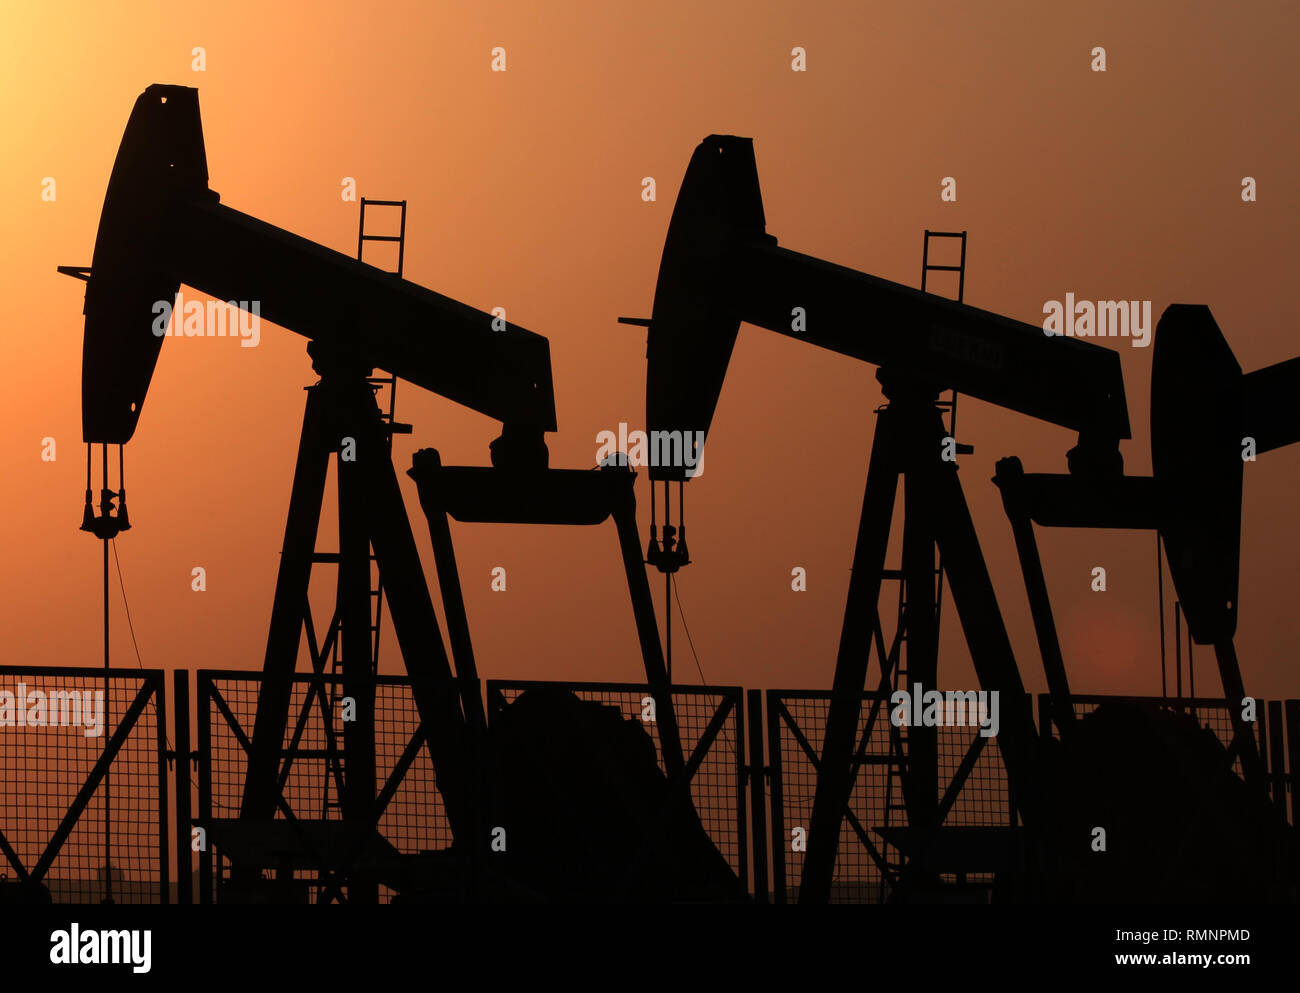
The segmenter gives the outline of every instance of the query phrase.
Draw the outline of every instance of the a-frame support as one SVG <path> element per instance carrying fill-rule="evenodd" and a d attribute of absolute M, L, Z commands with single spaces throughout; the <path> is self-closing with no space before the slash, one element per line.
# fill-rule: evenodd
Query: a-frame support
<path fill-rule="evenodd" d="M 981 688 L 1011 705 L 1003 708 L 998 736 L 1012 794 L 1018 800 L 1026 823 L 1031 823 L 1037 736 L 1029 709 L 1023 706 L 1024 688 L 954 464 L 943 457 L 945 430 L 936 404 L 938 388 L 891 375 L 883 368 L 877 373 L 889 402 L 878 414 L 823 747 L 799 895 L 800 903 L 825 903 L 829 899 L 842 822 L 852 794 L 858 729 L 872 635 L 878 623 L 878 599 L 899 479 L 905 486 L 904 570 L 933 584 L 933 558 L 923 552 L 937 544 Z M 908 728 L 914 751 L 920 742 L 926 771 L 912 771 L 913 795 L 931 778 L 924 735 L 935 729 Z M 923 620 L 914 633 L 921 635 L 924 653 L 917 661 L 928 662 L 934 647 L 933 627 Z M 909 662 L 909 673 L 915 681 L 930 672 L 919 674 Z"/>
<path fill-rule="evenodd" d="M 242 818 L 266 819 L 275 814 L 279 775 L 303 624 L 309 619 L 308 593 L 329 459 L 337 455 L 340 535 L 337 609 L 342 620 L 344 695 L 356 699 L 356 720 L 345 723 L 343 818 L 363 831 L 372 830 L 375 805 L 374 672 L 371 650 L 370 548 L 382 574 L 394 630 L 408 674 L 454 837 L 462 844 L 470 827 L 466 778 L 467 731 L 481 730 L 484 724 L 475 671 L 459 671 L 460 700 L 393 466 L 382 420 L 365 367 L 309 348 L 322 378 L 308 394 L 277 583 L 240 814 Z"/>

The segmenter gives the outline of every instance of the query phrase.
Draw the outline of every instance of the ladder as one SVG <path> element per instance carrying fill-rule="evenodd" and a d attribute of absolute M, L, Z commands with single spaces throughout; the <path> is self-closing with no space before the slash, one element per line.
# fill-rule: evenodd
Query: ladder
<path fill-rule="evenodd" d="M 909 609 L 934 609 L 936 630 L 940 620 L 943 586 L 942 557 L 937 556 L 933 589 L 908 596 L 903 568 L 882 570 L 882 580 L 898 581 L 898 611 L 894 639 L 887 656 L 880 658 L 893 692 L 909 688 L 906 645 Z M 952 272 L 958 275 L 956 302 L 963 303 L 967 232 L 932 231 L 927 228 L 924 232 L 921 290 L 927 293 L 929 272 Z M 903 800 L 902 779 L 906 775 L 909 743 L 906 727 L 895 726 L 891 720 L 889 724 L 890 755 L 886 765 L 886 785 L 883 815 L 885 826 L 889 826 L 891 817 L 899 816 L 905 824 L 907 804 Z M 931 239 L 960 239 L 960 257 L 957 265 L 931 263 Z M 942 416 L 946 418 L 945 429 L 948 436 L 955 439 L 957 394 L 954 388 L 936 402 Z M 901 873 L 904 863 L 903 856 L 887 844 L 881 848 L 884 861 L 895 874 Z M 956 445 L 957 453 L 969 453 L 969 446 Z M 883 646 L 883 637 L 878 637 L 877 644 Z M 885 899 L 885 889 L 881 888 L 881 899 Z"/>
<path fill-rule="evenodd" d="M 406 224 L 407 201 L 369 199 L 362 197 L 360 201 L 357 259 L 364 262 L 364 250 L 366 242 L 396 243 L 398 249 L 397 268 L 391 272 L 401 280 L 404 266 L 404 243 Z M 388 391 L 388 407 L 386 412 L 380 405 L 381 418 L 385 426 L 388 448 L 391 453 L 393 435 L 397 433 L 410 433 L 412 429 L 410 424 L 401 424 L 395 421 L 395 398 L 397 379 L 395 375 L 368 378 L 376 391 L 386 387 Z M 366 229 L 366 210 L 368 206 L 400 209 L 398 235 L 367 234 Z M 371 596 L 374 602 L 374 621 L 371 628 L 371 663 L 377 673 L 383 600 L 382 579 L 376 571 L 372 581 Z M 376 562 L 372 549 L 371 562 Z"/>
<path fill-rule="evenodd" d="M 398 247 L 397 268 L 390 271 L 400 279 L 403 275 L 404 261 L 404 244 L 407 201 L 375 200 L 362 197 L 360 201 L 359 232 L 358 236 L 357 259 L 364 262 L 364 251 L 366 242 L 395 243 Z M 366 229 L 366 209 L 369 207 L 400 208 L 399 230 L 397 235 L 367 234 Z M 387 425 L 394 425 L 396 376 L 392 375 L 385 377 L 370 377 L 369 382 L 377 388 L 388 387 L 388 410 L 384 412 L 381 405 L 381 415 Z M 391 451 L 391 432 L 388 438 Z"/>
<path fill-rule="evenodd" d="M 397 262 L 395 270 L 387 270 L 400 279 L 403 275 L 407 201 L 368 199 L 362 196 L 360 203 L 357 260 L 364 261 L 365 246 L 369 242 L 397 244 Z M 411 432 L 411 425 L 395 422 L 395 398 L 397 379 L 395 375 L 367 377 L 374 392 L 387 388 L 387 409 L 380 403 L 379 409 L 390 454 L 393 434 Z M 369 557 L 372 564 L 370 593 L 373 619 L 370 627 L 371 671 L 377 674 L 383 603 L 382 577 L 378 573 L 372 548 Z M 338 714 L 341 700 L 340 655 L 342 621 L 336 616 L 333 623 L 335 634 L 330 661 L 331 673 L 330 716 Z M 366 222 L 368 208 L 400 208 L 398 234 L 368 234 Z M 324 784 L 322 817 L 329 818 L 332 811 L 338 812 L 342 804 L 339 797 L 330 795 L 331 776 L 326 775 Z M 338 554 L 318 553 L 312 557 L 314 562 L 339 562 Z M 330 753 L 336 752 L 335 736 L 331 733 L 328 737 Z M 337 762 L 337 754 L 331 754 L 331 761 Z"/>
<path fill-rule="evenodd" d="M 922 270 L 921 275 L 921 292 L 927 292 L 928 273 L 932 271 L 955 272 L 958 276 L 956 302 L 964 304 L 964 279 L 966 260 L 967 232 L 945 232 L 926 229 L 924 233 Z M 931 264 L 930 259 L 930 240 L 936 238 L 960 240 L 960 257 L 957 265 Z M 946 397 L 937 401 L 937 406 L 947 414 L 946 435 L 956 440 L 957 392 L 952 388 Z M 936 625 L 939 620 L 941 613 L 943 586 L 942 561 L 940 557 L 936 575 L 937 584 L 935 595 Z M 969 446 L 955 445 L 958 454 L 971 452 Z"/>

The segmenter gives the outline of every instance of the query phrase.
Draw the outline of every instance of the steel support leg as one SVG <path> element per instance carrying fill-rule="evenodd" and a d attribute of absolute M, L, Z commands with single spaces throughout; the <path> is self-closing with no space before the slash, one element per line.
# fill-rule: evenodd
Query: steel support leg
<path fill-rule="evenodd" d="M 879 594 L 900 470 L 897 442 L 897 412 L 890 406 L 879 412 L 875 430 L 832 692 L 813 807 L 808 843 L 798 898 L 800 903 L 825 903 L 829 901 L 842 820 L 853 789 L 852 764 L 869 657 L 870 642 L 877 618 Z"/>
<path fill-rule="evenodd" d="M 291 683 L 296 664 L 308 598 L 308 589 L 328 467 L 330 449 L 325 437 L 329 409 L 334 399 L 331 388 L 323 382 L 309 388 L 276 586 L 262 680 L 255 715 L 252 742 L 240 811 L 240 817 L 270 818 L 275 812 L 278 769 L 291 698 Z"/>

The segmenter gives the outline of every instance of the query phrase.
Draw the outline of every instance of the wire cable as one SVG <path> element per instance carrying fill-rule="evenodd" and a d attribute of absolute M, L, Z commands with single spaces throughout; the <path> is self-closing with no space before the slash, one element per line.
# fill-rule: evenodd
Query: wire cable
<path fill-rule="evenodd" d="M 114 560 L 119 580 L 119 586 L 123 602 L 125 614 L 139 669 L 144 670 L 142 659 L 134 629 L 124 584 L 124 580 L 114 538 L 109 542 L 112 546 Z M 211 801 L 214 807 L 226 810 L 235 810 L 236 806 L 222 803 L 214 797 Z M 198 789 L 192 770 L 189 770 L 188 759 L 186 758 L 188 777 L 192 787 Z M 175 752 L 164 727 L 164 740 L 168 753 Z M 178 756 L 178 761 L 183 758 Z"/>

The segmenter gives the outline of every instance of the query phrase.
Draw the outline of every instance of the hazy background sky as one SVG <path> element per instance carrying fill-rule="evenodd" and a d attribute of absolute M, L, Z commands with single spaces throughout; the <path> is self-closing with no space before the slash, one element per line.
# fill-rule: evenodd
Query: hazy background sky
<path fill-rule="evenodd" d="M 340 200 L 342 177 L 355 176 L 361 196 L 409 199 L 406 278 L 485 310 L 504 305 L 511 321 L 550 338 L 560 430 L 548 439 L 553 467 L 592 466 L 600 430 L 644 426 L 644 330 L 616 325 L 618 315 L 648 316 L 672 202 L 693 147 L 710 132 L 753 137 L 769 229 L 786 247 L 918 286 L 923 228 L 970 230 L 966 301 L 1038 325 L 1045 300 L 1122 298 L 1209 305 L 1246 371 L 1300 354 L 1297 320 L 1297 10 L 1290 4 L 979 3 L 654 3 L 276 3 L 0 5 L 0 289 L 11 316 L 1 340 L 0 453 L 5 467 L 0 615 L 9 664 L 100 665 L 100 544 L 79 530 L 84 481 L 79 396 L 83 285 L 55 273 L 56 264 L 89 264 L 108 175 L 134 98 L 154 81 L 198 86 L 212 187 L 231 206 L 345 253 L 354 251 L 359 205 Z M 700 478 L 687 489 L 692 565 L 680 574 L 680 599 L 708 681 L 750 687 L 829 687 L 879 392 L 873 368 L 754 328 L 742 329 Z M 264 323 L 259 348 L 220 338 L 167 340 L 126 468 L 132 528 L 117 545 L 145 666 L 261 668 L 309 367 L 304 339 Z M 638 680 L 641 665 L 612 524 L 586 530 L 452 525 L 480 670 L 485 677 Z M 1159 692 L 1154 536 L 1148 532 L 1038 532 L 1072 684 L 1078 692 Z M 1246 467 L 1238 647 L 1248 692 L 1296 696 L 1299 450 L 1282 450 Z M 1029 471 L 1064 471 L 1071 433 L 963 398 L 961 476 L 1027 684 L 1044 685 L 1009 527 L 991 477 L 997 458 L 1019 454 Z M 431 584 L 428 532 L 406 472 L 416 447 L 438 447 L 445 463 L 486 464 L 496 423 L 409 386 L 399 391 L 398 418 L 416 425 L 393 449 Z M 1128 472 L 1149 473 L 1149 350 L 1119 341 L 1135 438 L 1123 447 Z M 946 610 L 941 667 L 947 686 L 976 685 L 952 612 Z M 114 577 L 114 664 L 136 665 Z M 699 680 L 677 622 L 675 673 L 682 682 Z M 1209 649 L 1199 651 L 1197 690 L 1220 692 Z M 507 568 L 508 593 L 490 592 L 491 568 Z M 1241 202 L 1241 177 L 1257 178 L 1258 203 Z M 808 569 L 808 592 L 790 592 L 792 567 Z M 958 202 L 939 202 L 943 176 L 956 177 Z M 1089 590 L 1094 565 L 1107 567 L 1108 592 Z M 1108 71 L 1089 71 L 1093 46 L 1106 47 Z M 506 48 L 508 72 L 490 72 L 492 47 Z M 641 201 L 642 177 L 657 179 L 658 202 Z M 207 569 L 208 592 L 191 591 L 192 567 Z M 807 72 L 791 72 L 792 47 L 807 49 Z M 41 461 L 43 437 L 57 439 L 57 462 Z M 41 201 L 42 178 L 56 178 L 57 201 Z M 192 71 L 193 47 L 206 49 L 206 71 Z"/>

